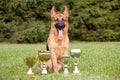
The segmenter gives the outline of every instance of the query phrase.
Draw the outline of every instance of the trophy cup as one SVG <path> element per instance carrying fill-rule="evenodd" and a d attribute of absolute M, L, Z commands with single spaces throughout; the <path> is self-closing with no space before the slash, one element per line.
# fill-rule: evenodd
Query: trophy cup
<path fill-rule="evenodd" d="M 48 73 L 47 68 L 46 70 L 47 67 L 45 62 L 49 60 L 50 58 L 50 52 L 49 51 L 45 51 L 41 52 L 43 51 L 38 51 L 38 58 L 41 62 L 42 60 L 43 65 L 42 69 L 42 73 L 43 75 Z"/>
<path fill-rule="evenodd" d="M 64 65 L 64 74 L 68 74 L 69 73 L 67 64 L 69 60 L 68 61 L 69 57 L 70 56 L 62 56 L 62 58 Z"/>
<path fill-rule="evenodd" d="M 78 69 L 78 59 L 77 59 L 80 55 L 81 50 L 79 49 L 71 49 L 70 54 L 72 58 L 73 56 L 74 60 L 74 69 L 73 73 L 75 74 L 79 74 L 80 72 Z"/>
<path fill-rule="evenodd" d="M 36 59 L 33 55 L 32 57 L 26 57 L 25 60 L 26 65 L 30 68 L 29 69 L 26 75 L 29 76 L 33 76 L 35 74 L 32 72 L 32 68 L 35 63 Z"/>

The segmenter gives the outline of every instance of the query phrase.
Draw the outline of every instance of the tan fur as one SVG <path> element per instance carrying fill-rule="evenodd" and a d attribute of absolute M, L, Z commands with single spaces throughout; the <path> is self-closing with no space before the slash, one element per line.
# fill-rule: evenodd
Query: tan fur
<path fill-rule="evenodd" d="M 69 43 L 68 32 L 68 26 L 69 28 L 68 21 L 68 16 L 69 18 L 67 7 L 65 6 L 62 13 L 58 13 L 55 11 L 55 7 L 54 6 L 51 10 L 51 20 L 52 18 L 51 24 L 51 28 L 47 42 L 48 44 L 49 50 L 51 54 L 51 61 L 50 59 L 47 63 L 46 61 L 48 67 L 51 68 L 53 68 L 54 72 L 58 72 L 62 64 L 62 56 L 64 55 L 68 55 L 68 47 Z M 65 22 L 65 27 L 63 31 L 63 39 L 61 40 L 58 39 L 57 35 L 58 35 L 57 31 L 55 27 L 55 23 L 54 19 L 57 18 L 59 19 L 64 18 L 65 20 L 64 24 Z"/>

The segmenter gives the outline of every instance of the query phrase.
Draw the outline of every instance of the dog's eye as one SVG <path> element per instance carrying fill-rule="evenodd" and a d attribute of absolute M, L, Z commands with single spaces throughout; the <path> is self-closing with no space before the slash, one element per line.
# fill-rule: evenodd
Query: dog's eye
<path fill-rule="evenodd" d="M 65 19 L 63 18 L 60 20 L 65 21 Z"/>
<path fill-rule="evenodd" d="M 57 19 L 56 17 L 54 21 L 59 21 L 58 17 Z"/>

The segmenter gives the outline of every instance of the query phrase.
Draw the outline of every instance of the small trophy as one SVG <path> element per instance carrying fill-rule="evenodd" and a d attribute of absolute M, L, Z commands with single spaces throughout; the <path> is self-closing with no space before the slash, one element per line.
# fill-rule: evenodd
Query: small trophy
<path fill-rule="evenodd" d="M 45 62 L 49 60 L 50 58 L 50 52 L 49 51 L 45 51 L 41 52 L 43 51 L 38 51 L 38 56 L 39 60 L 43 62 L 42 73 L 43 75 L 48 73 L 47 68 L 46 70 L 47 67 Z"/>
<path fill-rule="evenodd" d="M 77 59 L 80 55 L 81 50 L 79 49 L 71 49 L 70 54 L 72 58 L 73 56 L 74 60 L 74 69 L 73 73 L 75 74 L 79 74 L 80 72 L 78 69 L 78 60 Z"/>
<path fill-rule="evenodd" d="M 33 56 L 29 57 L 26 57 L 25 60 L 26 65 L 30 68 L 29 69 L 26 75 L 29 76 L 33 76 L 35 74 L 32 72 L 32 68 L 34 65 L 36 60 L 37 59 Z"/>
<path fill-rule="evenodd" d="M 67 64 L 69 60 L 68 61 L 69 57 L 70 56 L 62 56 L 62 58 L 64 65 L 64 74 L 68 74 L 69 73 Z"/>

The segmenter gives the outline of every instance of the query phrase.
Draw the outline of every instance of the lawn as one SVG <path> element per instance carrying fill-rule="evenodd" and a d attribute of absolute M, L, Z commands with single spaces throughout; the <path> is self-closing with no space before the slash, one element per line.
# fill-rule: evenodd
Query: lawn
<path fill-rule="evenodd" d="M 120 80 L 120 42 L 71 42 L 69 46 L 69 50 L 72 48 L 77 48 L 81 49 L 82 52 L 80 57 L 79 58 L 79 69 L 82 75 L 74 75 L 72 74 L 73 68 L 73 60 L 71 57 L 68 64 L 69 68 L 69 74 L 67 75 L 63 75 L 63 71 L 61 69 L 60 73 L 56 74 L 50 71 L 48 75 L 41 75 L 40 71 L 34 68 L 33 70 L 35 74 L 35 76 L 31 77 L 29 77 L 25 75 L 28 69 L 28 68 L 24 62 L 24 58 L 27 56 L 32 55 L 37 55 L 37 51 L 40 50 L 45 50 L 45 43 L 37 44 L 0 44 L 0 80 Z M 35 67 L 38 63 L 38 60 L 35 65 Z"/>

